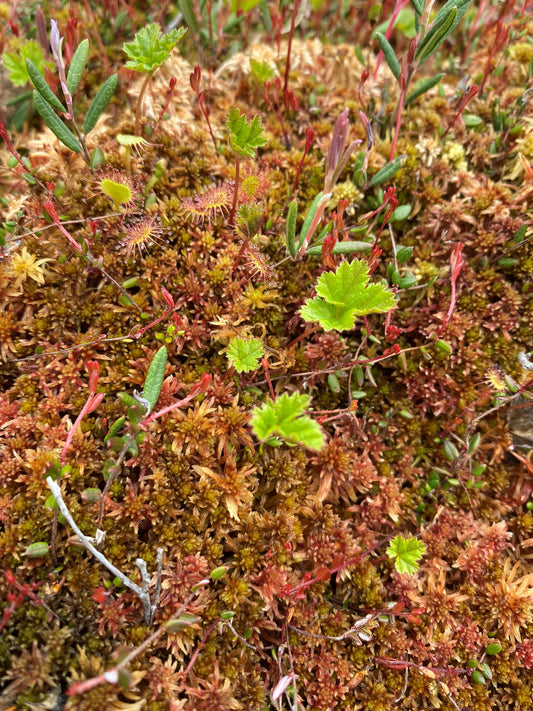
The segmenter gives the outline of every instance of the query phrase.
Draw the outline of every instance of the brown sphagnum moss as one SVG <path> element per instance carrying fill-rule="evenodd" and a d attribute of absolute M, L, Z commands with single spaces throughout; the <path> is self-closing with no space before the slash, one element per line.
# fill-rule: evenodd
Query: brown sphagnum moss
<path fill-rule="evenodd" d="M 188 32 L 156 30 L 176 24 L 170 10 L 131 1 L 116 18 L 94 4 L 72 3 L 69 12 L 1 6 L 3 81 L 21 95 L 11 107 L 0 105 L 0 632 L 0 685 L 6 708 L 226 710 L 303 709 L 532 709 L 533 627 L 532 500 L 529 410 L 531 401 L 533 122 L 529 101 L 533 23 L 526 4 L 449 2 L 429 16 L 421 0 L 403 7 L 398 25 L 388 32 L 396 4 L 315 3 L 302 15 L 298 4 L 250 3 L 233 15 L 228 3 L 179 3 Z M 368 285 L 335 282 L 336 269 L 358 259 L 367 271 Z M 125 150 L 115 137 L 133 135 L 141 86 L 144 96 L 138 119 L 142 154 Z M 386 285 L 395 305 L 380 309 L 357 300 Z M 54 477 L 79 533 L 72 529 L 46 484 Z M 151 48 L 134 47 L 136 27 L 155 33 Z M 141 69 L 125 68 L 124 42 L 132 45 Z M 355 326 L 339 325 L 348 302 L 354 305 Z M 44 46 L 50 20 L 57 21 L 62 44 L 51 25 L 52 53 Z M 322 310 L 316 320 L 301 317 L 318 301 Z M 347 106 L 347 123 L 335 124 Z"/>

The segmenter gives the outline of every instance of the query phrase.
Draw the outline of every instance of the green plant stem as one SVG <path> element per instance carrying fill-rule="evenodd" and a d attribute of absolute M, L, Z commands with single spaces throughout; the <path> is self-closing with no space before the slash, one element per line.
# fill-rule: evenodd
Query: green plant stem
<path fill-rule="evenodd" d="M 135 116 L 135 135 L 138 136 L 140 135 L 140 115 L 145 93 L 149 83 L 152 77 L 152 73 L 148 73 L 146 77 L 141 88 L 138 99 L 137 104 Z"/>

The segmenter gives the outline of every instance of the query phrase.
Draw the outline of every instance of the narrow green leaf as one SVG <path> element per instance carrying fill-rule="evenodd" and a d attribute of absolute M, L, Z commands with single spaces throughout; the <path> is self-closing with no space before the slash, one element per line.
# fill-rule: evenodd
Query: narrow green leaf
<path fill-rule="evenodd" d="M 118 434 L 125 422 L 126 418 L 125 416 L 122 416 L 116 420 L 111 426 L 107 434 L 104 439 L 104 443 L 106 443 L 113 437 Z"/>
<path fill-rule="evenodd" d="M 314 199 L 306 214 L 302 227 L 299 238 L 298 249 L 300 249 L 308 233 L 316 213 L 324 196 L 323 192 L 319 192 Z M 312 236 L 313 235 L 309 235 L 308 242 L 309 242 Z"/>
<path fill-rule="evenodd" d="M 164 373 L 167 360 L 167 351 L 166 346 L 161 346 L 154 356 L 149 367 L 144 386 L 142 397 L 147 400 L 150 405 L 150 412 L 152 412 L 156 404 L 160 394 L 164 378 Z"/>
<path fill-rule="evenodd" d="M 84 70 L 88 55 L 89 49 L 89 43 L 88 39 L 84 39 L 78 46 L 72 58 L 69 68 L 67 78 L 67 88 L 71 95 L 74 95 Z"/>
<path fill-rule="evenodd" d="M 376 36 L 380 47 L 391 70 L 396 79 L 399 79 L 401 69 L 400 64 L 395 54 L 394 50 L 390 44 L 385 36 L 380 32 L 376 32 Z"/>
<path fill-rule="evenodd" d="M 57 110 L 65 113 L 67 110 L 50 88 L 36 66 L 29 57 L 25 61 L 26 65 L 31 81 L 42 98 L 46 100 L 50 104 Z"/>
<path fill-rule="evenodd" d="M 98 119 L 107 106 L 113 95 L 118 85 L 118 75 L 114 74 L 106 80 L 106 81 L 100 88 L 93 100 L 87 112 L 83 127 L 84 134 L 88 134 L 94 127 Z"/>
<path fill-rule="evenodd" d="M 454 22 L 458 13 L 458 9 L 455 4 L 446 16 L 439 22 L 437 22 L 438 15 L 431 29 L 426 35 L 420 44 L 415 54 L 415 58 L 422 64 L 434 53 L 451 32 L 454 26 Z"/>
<path fill-rule="evenodd" d="M 422 95 L 438 84 L 442 78 L 446 74 L 443 72 L 438 74 L 434 77 L 424 79 L 416 83 L 414 89 L 409 95 L 406 100 L 406 104 L 409 104 L 415 101 L 418 97 Z"/>
<path fill-rule="evenodd" d="M 297 253 L 295 238 L 296 224 L 298 204 L 296 199 L 293 199 L 289 205 L 286 227 L 286 232 L 287 246 L 290 256 L 294 259 Z"/>
<path fill-rule="evenodd" d="M 373 187 L 387 181 L 397 172 L 401 169 L 404 160 L 404 156 L 399 156 L 388 163 L 369 181 L 368 186 Z"/>
<path fill-rule="evenodd" d="M 37 542 L 29 545 L 26 549 L 24 555 L 30 558 L 41 558 L 47 556 L 49 553 L 49 548 L 48 543 L 44 542 Z"/>
<path fill-rule="evenodd" d="M 192 0 L 179 0 L 178 5 L 185 21 L 188 27 L 196 37 L 199 33 L 199 29 L 196 17 Z"/>
<path fill-rule="evenodd" d="M 345 241 L 336 243 L 332 250 L 332 254 L 349 254 L 360 251 L 370 250 L 372 247 L 371 243 L 360 241 Z M 313 256 L 321 254 L 322 249 L 322 245 L 318 244 L 308 248 L 306 253 Z"/>
<path fill-rule="evenodd" d="M 63 144 L 75 152 L 80 153 L 82 149 L 80 144 L 74 135 L 58 117 L 50 105 L 41 95 L 37 90 L 34 90 L 33 97 L 35 107 L 45 123 Z"/>
<path fill-rule="evenodd" d="M 411 0 L 411 3 L 414 8 L 417 15 L 420 16 L 423 14 L 425 6 L 425 0 Z"/>

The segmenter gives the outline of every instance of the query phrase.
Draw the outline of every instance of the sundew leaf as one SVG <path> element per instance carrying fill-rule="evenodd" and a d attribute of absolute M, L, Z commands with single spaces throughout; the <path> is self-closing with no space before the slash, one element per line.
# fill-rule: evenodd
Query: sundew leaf
<path fill-rule="evenodd" d="M 30 59 L 41 74 L 44 70 L 44 54 L 42 48 L 36 40 L 29 40 L 21 46 L 18 54 L 7 52 L 3 55 L 4 64 L 9 73 L 8 77 L 14 86 L 24 86 L 30 79 L 25 60 Z"/>
<path fill-rule="evenodd" d="M 304 413 L 309 405 L 310 399 L 308 395 L 302 395 L 296 392 L 289 395 L 285 392 L 273 402 L 269 402 L 259 408 L 255 408 L 252 412 L 251 425 L 255 436 L 260 440 L 266 440 L 275 433 L 279 434 L 282 438 L 289 442 L 302 444 L 314 450 L 319 450 L 324 446 L 325 436 L 318 423 Z"/>
<path fill-rule="evenodd" d="M 255 116 L 250 123 L 244 114 L 242 116 L 237 107 L 232 107 L 229 112 L 227 122 L 227 126 L 230 133 L 230 144 L 233 150 L 241 157 L 254 157 L 256 153 L 256 149 L 266 144 L 266 138 L 262 135 L 263 131 L 260 116 Z"/>
<path fill-rule="evenodd" d="M 394 561 L 397 572 L 412 574 L 418 571 L 418 561 L 425 552 L 426 548 L 424 543 L 416 539 L 412 538 L 405 539 L 400 534 L 392 540 L 387 549 L 387 555 Z"/>
<path fill-rule="evenodd" d="M 350 263 L 346 261 L 342 262 L 335 272 L 326 272 L 319 277 L 317 284 L 317 292 L 318 296 L 307 300 L 300 312 L 305 321 L 319 322 L 325 330 L 349 330 L 354 327 L 355 317 L 372 313 L 388 311 L 396 307 L 396 300 L 392 291 L 386 286 L 382 284 L 368 284 L 369 279 L 368 266 L 367 262 L 362 260 L 354 260 Z"/>
<path fill-rule="evenodd" d="M 186 32 L 186 28 L 173 29 L 170 33 L 161 34 L 161 29 L 158 24 L 152 23 L 140 29 L 136 34 L 133 41 L 128 43 L 123 43 L 123 50 L 131 60 L 126 62 L 125 66 L 136 71 L 147 73 L 151 73 L 170 57 L 170 53 Z"/>
<path fill-rule="evenodd" d="M 167 360 L 167 351 L 166 346 L 161 346 L 154 356 L 150 364 L 147 374 L 142 395 L 143 399 L 147 400 L 150 406 L 150 412 L 152 412 L 156 404 L 160 394 L 164 378 L 164 373 Z"/>
<path fill-rule="evenodd" d="M 264 348 L 262 342 L 258 339 L 250 339 L 234 338 L 228 347 L 227 354 L 228 359 L 238 372 L 247 372 L 255 370 L 259 367 L 259 361 L 264 354 Z"/>

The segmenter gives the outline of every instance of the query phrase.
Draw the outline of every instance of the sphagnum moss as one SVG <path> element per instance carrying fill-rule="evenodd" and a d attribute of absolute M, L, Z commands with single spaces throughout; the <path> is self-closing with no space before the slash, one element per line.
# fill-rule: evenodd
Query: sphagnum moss
<path fill-rule="evenodd" d="M 467 90 L 446 60 L 459 54 L 470 76 L 483 75 L 496 21 L 495 5 L 476 34 L 476 55 L 468 48 L 475 7 L 414 79 L 432 75 L 446 64 L 447 75 L 440 85 L 404 107 L 395 153 L 405 157 L 399 171 L 380 187 L 366 184 L 388 160 L 400 92 L 384 59 L 377 71 L 370 23 L 328 3 L 321 10 L 321 34 L 326 37 L 336 12 L 344 13 L 343 48 L 295 38 L 288 87 L 298 97 L 298 109 L 279 107 L 295 150 L 284 149 L 278 118 L 259 97 L 246 62 L 216 70 L 221 47 L 196 47 L 205 40 L 192 23 L 180 57 L 168 60 L 179 79 L 180 100 L 167 104 L 170 74 L 155 75 L 140 128 L 153 144 L 127 167 L 113 136 L 133 132 L 134 111 L 121 87 L 94 132 L 110 176 L 123 177 L 136 195 L 134 220 L 150 220 L 155 208 L 165 229 L 165 241 L 133 260 L 133 241 L 141 239 L 125 221 L 119 195 L 90 195 L 103 173 L 93 173 L 47 133 L 21 134 L 16 147 L 35 156 L 34 183 L 22 181 L 20 163 L 5 171 L 3 197 L 22 208 L 15 225 L 0 225 L 1 250 L 28 262 L 27 276 L 0 306 L 4 392 L 0 404 L 2 436 L 8 457 L 0 469 L 2 575 L 2 628 L 12 648 L 42 661 L 43 673 L 16 702 L 21 709 L 55 687 L 93 677 L 117 663 L 112 650 L 140 647 L 152 632 L 132 613 L 109 617 L 110 610 L 141 606 L 73 542 L 69 528 L 60 524 L 56 542 L 57 572 L 49 558 L 26 560 L 27 544 L 49 540 L 52 516 L 44 507 L 46 458 L 59 456 L 68 432 L 87 400 L 86 361 L 101 361 L 103 404 L 83 420 L 68 459 L 74 468 L 61 484 L 75 519 L 89 536 L 95 534 L 95 511 L 80 500 L 87 486 L 104 489 L 103 462 L 116 454 L 103 440 L 113 422 L 126 412 L 116 393 L 141 389 L 151 357 L 174 322 L 171 315 L 138 338 L 133 334 L 163 314 L 162 286 L 173 297 L 177 319 L 167 347 L 170 361 L 165 405 L 187 394 L 204 372 L 213 375 L 212 385 L 195 402 L 152 424 L 139 454 L 128 452 L 108 496 L 104 553 L 131 576 L 138 576 L 134 558 L 143 557 L 155 576 L 156 547 L 163 546 L 165 559 L 156 626 L 172 618 L 182 605 L 200 621 L 182 635 L 161 636 L 131 664 L 137 687 L 126 693 L 107 683 L 68 699 L 67 708 L 98 708 L 128 701 L 152 708 L 266 708 L 268 695 L 295 667 L 297 691 L 305 708 L 389 708 L 403 693 L 405 669 L 390 669 L 376 660 L 388 658 L 434 669 L 435 679 L 413 667 L 398 707 L 411 708 L 427 697 L 443 708 L 532 705 L 524 659 L 533 631 L 523 602 L 529 600 L 531 563 L 525 556 L 513 577 L 516 544 L 530 539 L 530 500 L 522 483 L 530 465 L 525 452 L 511 454 L 501 413 L 479 418 L 514 395 L 509 375 L 526 391 L 531 387 L 516 361 L 516 351 L 528 351 L 530 234 L 513 239 L 528 218 L 528 177 L 518 151 L 530 162 L 525 36 L 529 19 L 506 7 L 504 21 L 515 32 L 489 72 L 485 86 L 451 126 Z M 340 218 L 328 210 L 319 231 L 330 221 L 339 241 L 364 239 L 380 248 L 373 278 L 394 280 L 394 247 L 413 246 L 412 260 L 398 268 L 414 272 L 417 287 L 401 291 L 390 322 L 401 331 L 391 339 L 380 315 L 358 320 L 352 332 L 325 332 L 302 321 L 298 312 L 326 265 L 308 255 L 284 262 L 286 208 L 308 125 L 318 136 L 304 162 L 297 186 L 298 224 L 323 185 L 327 153 L 335 121 L 346 105 L 350 107 L 351 136 L 362 139 L 338 185 L 355 201 Z M 319 454 L 278 442 L 257 443 L 248 427 L 249 410 L 268 397 L 264 368 L 245 377 L 229 370 L 216 322 L 222 318 L 236 328 L 246 328 L 280 354 L 296 348 L 295 359 L 269 368 L 274 393 L 309 392 L 313 411 L 345 409 L 356 392 L 365 392 L 349 415 L 321 415 L 330 448 Z M 276 270 L 275 288 L 244 259 L 236 265 L 240 238 L 226 223 L 223 203 L 208 203 L 205 187 L 227 185 L 236 177 L 223 126 L 234 105 L 268 127 L 256 174 L 263 182 L 255 257 Z M 111 44 L 115 31 L 97 7 L 90 17 L 76 4 L 72 10 L 83 33 L 103 35 L 110 51 L 104 61 L 95 42 L 74 102 L 85 111 L 97 89 L 122 62 L 119 44 L 133 39 L 127 23 L 118 28 L 119 42 Z M 428 549 L 415 579 L 397 573 L 383 551 L 396 533 L 422 537 Z M 215 153 L 205 127 L 191 119 L 197 109 L 186 80 L 196 61 L 215 66 L 214 76 L 201 78 L 220 152 Z M 360 647 L 332 640 L 365 614 L 377 614 L 400 599 L 403 604 L 375 626 Z M 76 239 L 83 237 L 95 261 L 87 263 L 56 226 L 48 230 L 41 207 L 59 183 L 55 206 Z M 411 214 L 380 231 L 383 214 L 362 218 L 380 207 L 383 193 L 394 184 L 400 205 L 411 205 Z M 477 685 L 466 663 L 485 654 L 490 632 L 504 650 L 487 659 L 494 678 Z M 230 494 L 238 504 L 234 518 L 224 500 L 231 479 L 230 454 L 237 470 L 254 467 L 254 487 L 247 478 Z M 44 638 L 51 624 L 73 636 L 69 654 L 58 655 Z M 462 241 L 464 262 L 457 280 L 457 300 L 451 304 L 450 257 Z M 187 603 L 192 586 L 222 564 L 227 574 Z M 166 174 L 152 185 L 154 208 L 147 208 L 143 191 L 160 159 L 167 162 Z M 117 285 L 139 277 L 132 295 L 142 315 L 100 271 L 98 260 Z M 491 390 L 484 375 L 495 366 L 503 370 L 503 391 Z M 170 658 L 172 679 L 156 693 L 157 670 Z M 24 249 L 43 262 L 44 283 L 33 277 Z M 409 42 L 398 28 L 389 38 L 400 60 Z M 201 229 L 186 215 L 184 198 L 205 213 Z M 365 79 L 352 49 L 362 40 L 369 73 Z M 237 638 L 220 620 L 227 610 L 236 612 Z M 504 525 L 512 537 L 486 537 L 489 524 Z M 0 660 L 7 684 L 16 664 L 4 653 Z M 397 343 L 403 355 L 368 363 Z M 433 341 L 452 310 L 442 335 L 450 350 L 437 350 Z M 36 581 L 40 604 L 18 588 Z M 204 467 L 221 477 L 216 485 L 196 476 Z M 150 21 L 133 2 L 130 8 L 138 27 Z M 443 440 L 453 441 L 460 457 L 447 460 Z M 7 29 L 5 51 L 17 53 L 17 42 Z M 482 434 L 479 448 L 467 452 L 474 430 Z M 71 57 L 76 43 L 67 35 L 64 54 Z M 276 67 L 284 79 L 286 44 Z M 335 265 L 366 253 L 333 256 Z M 368 132 L 359 120 L 359 111 L 373 120 Z M 260 31 L 256 9 L 245 20 Z M 318 638 L 285 629 L 287 621 Z M 488 467 L 478 479 L 470 474 L 480 463 Z M 243 183 L 242 204 L 248 204 L 250 184 Z M 344 604 L 351 619 L 333 617 Z M 432 579 L 442 604 L 429 596 Z M 332 484 L 318 488 L 325 474 Z M 476 552 L 491 549 L 489 560 Z"/>

